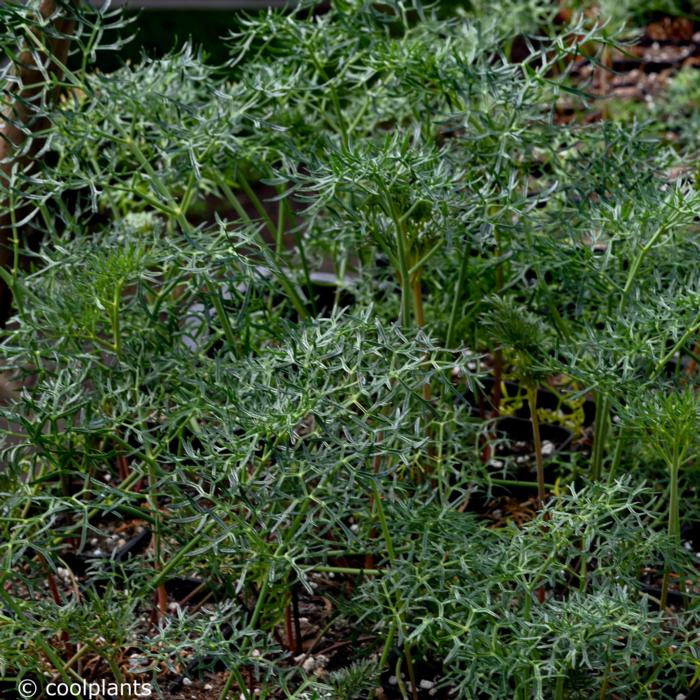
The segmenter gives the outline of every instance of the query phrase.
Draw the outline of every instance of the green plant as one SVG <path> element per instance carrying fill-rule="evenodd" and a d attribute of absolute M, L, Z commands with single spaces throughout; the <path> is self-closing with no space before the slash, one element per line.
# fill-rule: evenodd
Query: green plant
<path fill-rule="evenodd" d="M 676 697 L 696 675 L 697 597 L 689 590 L 685 609 L 668 605 L 671 571 L 696 581 L 696 564 L 679 540 L 680 468 L 688 463 L 696 408 L 692 364 L 698 321 L 697 191 L 689 180 L 670 180 L 679 157 L 637 125 L 565 123 L 556 116 L 562 95 L 584 110 L 588 87 L 571 79 L 575 63 L 599 59 L 618 35 L 587 14 L 562 22 L 551 3 L 476 3 L 452 10 L 408 2 L 351 1 L 241 16 L 223 44 L 231 58 L 217 67 L 192 45 L 103 74 L 88 69 L 108 17 L 63 3 L 59 9 L 74 24 L 73 57 L 41 86 L 61 99 L 40 101 L 42 159 L 12 170 L 0 203 L 14 264 L 0 273 L 14 294 L 14 314 L 2 332 L 2 371 L 18 388 L 1 407 L 3 471 L 0 480 L 0 673 L 10 684 L 20 678 L 148 678 L 163 697 L 174 680 L 222 669 L 220 696 L 283 698 L 368 697 L 391 678 L 403 699 L 432 691 L 446 697 Z M 497 430 L 509 416 L 500 392 L 507 378 L 528 401 L 532 440 Z M 30 6 L 3 5 L 2 47 L 6 54 L 38 27 Z M 543 415 L 578 429 L 551 464 L 552 484 L 545 483 Z M 672 478 L 667 532 L 659 524 L 665 504 L 649 486 L 668 470 Z M 663 560 L 665 573 L 660 602 L 643 574 Z M 636 445 L 639 427 L 666 467 Z M 538 500 L 529 501 L 536 480 L 523 473 L 534 458 Z M 594 425 L 583 409 L 597 395 Z M 559 397 L 553 409 L 537 405 L 547 395 Z"/>
<path fill-rule="evenodd" d="M 541 320 L 524 309 L 515 307 L 511 299 L 505 300 L 498 296 L 493 298 L 481 320 L 482 326 L 490 340 L 500 349 L 506 349 L 511 355 L 507 359 L 517 377 L 525 386 L 532 429 L 537 475 L 538 499 L 543 504 L 545 497 L 545 479 L 538 409 L 537 404 L 538 386 L 547 375 L 548 350 L 547 335 Z"/>
<path fill-rule="evenodd" d="M 668 522 L 668 536 L 677 545 L 681 544 L 680 491 L 680 471 L 691 458 L 690 453 L 696 442 L 698 421 L 700 420 L 700 410 L 695 392 L 687 387 L 684 391 L 660 390 L 654 395 L 645 397 L 644 402 L 637 405 L 631 410 L 630 426 L 640 434 L 642 440 L 663 460 L 669 471 Z M 663 585 L 661 596 L 661 606 L 665 607 L 667 603 L 670 574 L 667 562 L 664 572 Z"/>

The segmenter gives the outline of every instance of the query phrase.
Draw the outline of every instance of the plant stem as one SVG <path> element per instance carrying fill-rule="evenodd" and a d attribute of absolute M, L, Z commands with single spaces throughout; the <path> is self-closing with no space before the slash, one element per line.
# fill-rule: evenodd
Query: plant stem
<path fill-rule="evenodd" d="M 609 412 L 609 398 L 607 394 L 600 391 L 596 392 L 596 411 L 593 437 L 594 441 L 591 459 L 591 478 L 594 482 L 600 480 L 602 473 L 602 466 L 604 455 L 604 447 L 607 435 Z"/>
<path fill-rule="evenodd" d="M 610 467 L 608 473 L 608 483 L 612 483 L 613 480 L 621 461 L 623 446 L 624 448 L 625 439 L 624 430 L 620 427 L 617 434 L 615 449 Z"/>
<path fill-rule="evenodd" d="M 294 629 L 294 634 L 295 654 L 299 655 L 302 651 L 302 639 L 300 621 L 299 598 L 298 589 L 296 584 L 293 584 L 291 593 L 292 599 L 292 609 Z"/>
<path fill-rule="evenodd" d="M 211 290 L 211 299 L 220 322 L 225 336 L 231 351 L 237 356 L 239 357 L 237 336 L 234 332 L 222 301 L 217 290 L 212 287 Z"/>
<path fill-rule="evenodd" d="M 387 210 L 395 226 L 396 243 L 398 255 L 399 274 L 401 282 L 401 322 L 404 328 L 408 328 L 410 323 L 411 313 L 411 304 L 410 275 L 408 266 L 407 251 L 408 242 L 405 228 L 397 211 L 396 206 L 389 192 L 385 190 L 384 195 Z"/>
<path fill-rule="evenodd" d="M 397 659 L 395 667 L 395 672 L 396 682 L 401 695 L 402 700 L 409 700 L 408 697 L 407 690 L 403 681 L 401 670 L 403 658 L 400 655 Z"/>
<path fill-rule="evenodd" d="M 277 257 L 272 254 L 268 249 L 267 243 L 260 234 L 258 229 L 232 190 L 224 180 L 221 179 L 217 182 L 225 198 L 234 209 L 244 223 L 248 225 L 251 230 L 257 233 L 263 256 L 283 288 L 301 319 L 306 320 L 309 315 L 305 307 L 303 302 L 294 288 L 293 282 L 285 273 L 283 268 L 279 265 Z"/>
<path fill-rule="evenodd" d="M 501 386 L 503 371 L 503 354 L 501 348 L 497 348 L 494 353 L 494 383 L 492 389 L 492 394 L 493 416 L 500 416 L 501 392 Z M 502 254 L 502 244 L 500 232 L 500 227 L 494 226 L 494 233 L 496 248 L 496 257 L 499 261 L 495 270 L 496 282 L 496 294 L 501 295 L 504 285 L 504 276 L 503 263 L 500 259 Z"/>
<path fill-rule="evenodd" d="M 564 700 L 565 678 L 564 674 L 557 677 L 555 688 L 554 696 L 555 700 Z"/>
<path fill-rule="evenodd" d="M 679 503 L 680 499 L 679 486 L 679 480 L 680 464 L 677 462 L 671 466 L 671 471 L 668 522 L 668 534 L 674 545 L 680 545 L 680 526 Z M 662 586 L 660 607 L 663 611 L 667 606 L 668 593 L 670 581 L 670 571 L 668 563 L 666 561 Z"/>
<path fill-rule="evenodd" d="M 113 334 L 113 341 L 115 352 L 118 356 L 121 355 L 121 336 L 120 313 L 120 309 L 122 289 L 122 282 L 116 285 L 113 297 L 111 313 L 111 318 Z"/>
<path fill-rule="evenodd" d="M 377 481 L 373 480 L 374 503 L 375 503 L 386 546 L 390 561 L 393 563 L 396 557 L 392 539 L 389 530 L 388 525 L 384 511 Z"/>
<path fill-rule="evenodd" d="M 12 234 L 12 249 L 13 253 L 12 260 L 12 277 L 16 280 L 19 270 L 19 249 L 20 245 L 18 228 L 17 223 L 14 196 L 14 171 L 13 174 L 13 181 L 8 184 L 9 212 Z"/>
<path fill-rule="evenodd" d="M 490 478 L 488 481 L 493 484 L 496 485 L 508 487 L 529 487 L 534 488 L 538 485 L 533 483 L 529 481 L 510 480 L 504 479 Z M 555 484 L 544 483 L 545 488 L 553 489 Z"/>
<path fill-rule="evenodd" d="M 272 220 L 264 206 L 254 191 L 246 178 L 239 168 L 238 175 L 238 181 L 241 187 L 253 205 L 273 237 L 277 245 L 278 231 L 277 227 Z"/>
<path fill-rule="evenodd" d="M 421 283 L 421 276 L 420 273 L 414 275 L 411 285 L 414 303 L 414 310 L 416 323 L 419 327 L 423 327 L 425 324 L 425 319 Z"/>
<path fill-rule="evenodd" d="M 541 505 L 544 502 L 546 493 L 545 489 L 544 466 L 540 430 L 539 419 L 537 411 L 537 398 L 538 388 L 535 386 L 528 388 L 527 392 L 530 411 L 534 445 L 537 472 L 538 494 L 538 499 Z"/>
<path fill-rule="evenodd" d="M 162 529 L 161 516 L 158 499 L 157 478 L 155 460 L 149 460 L 149 496 L 150 506 L 153 512 L 154 522 L 154 531 L 153 531 L 155 547 L 155 568 L 157 572 L 162 568 Z M 165 615 L 167 611 L 168 600 L 164 582 L 160 582 L 154 585 L 157 592 L 158 611 L 161 615 Z"/>
<path fill-rule="evenodd" d="M 667 354 L 659 360 L 655 366 L 652 376 L 653 379 L 657 378 L 665 366 L 682 347 L 693 334 L 700 328 L 700 324 L 697 319 L 686 331 L 679 340 Z"/>
<path fill-rule="evenodd" d="M 461 300 L 469 266 L 470 252 L 469 246 L 465 244 L 457 282 L 452 302 L 445 343 L 447 350 L 452 349 L 457 321 L 457 317 L 460 301 Z"/>
<path fill-rule="evenodd" d="M 377 569 L 359 568 L 336 566 L 312 566 L 308 570 L 318 573 L 333 573 L 353 575 L 359 576 L 362 575 L 369 575 L 371 576 L 378 575 L 382 572 Z"/>
<path fill-rule="evenodd" d="M 625 285 L 623 289 L 623 296 L 621 300 L 621 306 L 628 294 L 637 275 L 641 263 L 654 245 L 666 230 L 666 226 L 660 226 L 647 242 L 641 249 L 637 257 L 631 265 Z"/>
<path fill-rule="evenodd" d="M 679 481 L 680 465 L 676 464 L 671 470 L 670 496 L 669 513 L 669 520 L 668 533 L 670 537 L 676 544 L 680 544 L 680 523 L 679 506 L 680 502 Z"/>
<path fill-rule="evenodd" d="M 269 588 L 270 571 L 268 569 L 261 587 L 258 593 L 257 601 L 250 619 L 248 622 L 248 628 L 253 629 L 257 624 L 266 600 Z M 230 671 L 228 677 L 220 695 L 218 700 L 225 700 L 234 680 L 238 683 L 241 690 L 244 694 L 244 697 L 249 700 L 250 695 L 241 677 L 237 667 L 233 667 Z"/>
<path fill-rule="evenodd" d="M 416 324 L 421 328 L 425 326 L 425 320 L 421 284 L 421 276 L 419 272 L 414 277 L 411 284 L 413 294 L 415 315 Z M 427 380 L 423 383 L 422 394 L 424 401 L 429 402 L 432 398 L 432 388 L 430 382 Z M 426 428 L 426 433 L 429 433 L 430 428 Z"/>
<path fill-rule="evenodd" d="M 413 700 L 418 700 L 418 694 L 416 676 L 414 667 L 411 655 L 411 650 L 410 645 L 406 644 L 404 647 L 404 656 L 405 656 L 408 673 L 411 684 L 411 691 Z"/>
<path fill-rule="evenodd" d="M 237 667 L 233 667 L 230 671 L 229 675 L 219 697 L 219 700 L 225 700 L 232 687 L 234 680 L 238 686 L 238 689 L 246 700 L 250 700 L 250 694 L 246 685 Z"/>

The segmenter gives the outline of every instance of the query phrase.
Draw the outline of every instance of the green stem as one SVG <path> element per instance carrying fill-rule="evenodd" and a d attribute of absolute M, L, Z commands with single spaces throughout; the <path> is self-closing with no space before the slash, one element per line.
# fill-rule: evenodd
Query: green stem
<path fill-rule="evenodd" d="M 400 655 L 397 659 L 395 666 L 395 674 L 397 686 L 401 695 L 402 700 L 409 700 L 406 687 L 403 681 L 401 670 L 403 659 Z"/>
<path fill-rule="evenodd" d="M 464 285 L 466 280 L 469 265 L 470 253 L 469 246 L 465 244 L 457 282 L 452 303 L 445 342 L 445 345 L 448 350 L 452 348 L 454 341 L 454 336 L 457 322 L 457 318 L 460 302 L 462 298 Z"/>
<path fill-rule="evenodd" d="M 594 440 L 591 465 L 591 478 L 594 482 L 600 480 L 602 473 L 602 465 L 605 451 L 604 448 L 607 435 L 609 420 L 609 396 L 601 391 L 596 392 L 596 410 L 593 439 Z"/>
<path fill-rule="evenodd" d="M 680 522 L 679 505 L 680 501 L 679 484 L 680 463 L 675 463 L 671 468 L 670 492 L 668 518 L 668 534 L 674 545 L 680 545 Z M 670 582 L 670 569 L 667 561 L 665 564 L 660 604 L 661 609 L 664 610 L 667 606 L 668 594 Z"/>
<path fill-rule="evenodd" d="M 330 95 L 334 110 L 336 114 L 337 124 L 344 148 L 348 149 L 349 143 L 349 137 L 347 124 L 341 108 L 336 87 L 332 82 L 317 56 L 313 52 L 312 59 L 317 71 L 323 80 L 327 83 L 328 93 Z"/>
<path fill-rule="evenodd" d="M 74 681 L 82 681 L 83 679 L 74 671 L 66 666 L 60 657 L 42 636 L 36 636 L 36 644 L 40 646 L 45 655 L 49 659 L 60 676 L 64 681 L 70 685 Z M 79 694 L 75 696 L 77 700 L 82 700 L 82 695 Z"/>
<path fill-rule="evenodd" d="M 535 488 L 539 485 L 529 481 L 523 481 L 491 478 L 488 480 L 491 484 L 508 487 L 516 487 Z M 552 489 L 556 487 L 553 484 L 545 483 L 544 485 L 546 489 Z"/>
<path fill-rule="evenodd" d="M 586 590 L 588 567 L 588 556 L 586 552 L 582 552 L 579 570 L 579 589 L 582 593 Z M 582 546 L 583 548 L 583 541 Z"/>
<path fill-rule="evenodd" d="M 278 263 L 276 256 L 270 254 L 266 242 L 259 233 L 258 228 L 247 213 L 234 193 L 226 182 L 221 178 L 218 183 L 225 198 L 234 209 L 239 216 L 250 228 L 254 232 L 258 234 L 262 252 L 266 262 L 270 267 L 273 273 L 282 286 L 297 312 L 302 320 L 308 319 L 309 315 L 300 297 L 294 288 L 294 284 L 285 273 L 283 269 Z"/>
<path fill-rule="evenodd" d="M 412 658 L 410 645 L 406 644 L 404 647 L 404 655 L 406 662 L 409 677 L 411 684 L 411 689 L 413 700 L 419 700 L 418 695 L 417 683 L 415 671 Z"/>
<path fill-rule="evenodd" d="M 202 537 L 206 536 L 216 525 L 216 520 L 211 520 L 208 524 L 192 537 L 183 548 L 178 551 L 160 570 L 150 585 L 154 590 L 175 567 L 179 565 L 182 560 L 191 550 L 195 548 L 200 541 Z"/>
<path fill-rule="evenodd" d="M 262 611 L 267 595 L 269 588 L 269 568 L 257 597 L 256 604 L 247 627 L 253 629 L 256 625 Z M 220 695 L 218 700 L 225 700 L 231 688 L 234 681 L 236 681 L 246 700 L 250 700 L 250 696 L 237 667 L 233 667 L 230 671 L 228 677 Z M 241 650 L 245 647 L 245 642 Z"/>
<path fill-rule="evenodd" d="M 421 328 L 425 325 L 425 317 L 422 293 L 421 280 L 421 276 L 420 273 L 414 276 L 411 282 L 411 288 L 413 296 L 415 319 L 417 326 Z"/>
<path fill-rule="evenodd" d="M 654 371 L 652 375 L 652 379 L 656 379 L 663 369 L 664 367 L 682 347 L 687 341 L 700 327 L 700 323 L 696 318 L 696 322 L 691 325 L 667 354 L 659 360 L 655 366 Z"/>
<path fill-rule="evenodd" d="M 538 494 L 538 499 L 541 505 L 544 502 L 546 494 L 544 472 L 544 466 L 540 430 L 539 419 L 537 411 L 537 396 L 538 390 L 536 386 L 534 387 L 529 387 L 527 391 L 530 411 L 534 445 L 537 474 Z"/>
<path fill-rule="evenodd" d="M 236 668 L 231 669 L 224 685 L 218 697 L 221 700 L 226 700 L 233 685 L 234 681 L 238 684 L 240 690 L 245 693 L 245 698 L 248 699 L 249 695 L 248 691 L 244 684 L 242 684 L 242 680 L 238 671 Z"/>
<path fill-rule="evenodd" d="M 657 230 L 641 249 L 637 257 L 632 264 L 629 271 L 626 283 L 623 289 L 623 297 L 621 301 L 621 306 L 626 298 L 638 273 L 640 265 L 644 259 L 656 242 L 666 231 L 666 226 L 660 226 Z"/>
<path fill-rule="evenodd" d="M 679 507 L 680 501 L 679 482 L 680 464 L 672 466 L 671 473 L 669 513 L 669 517 L 668 534 L 675 544 L 680 545 L 680 532 L 681 534 Z"/>
<path fill-rule="evenodd" d="M 620 427 L 617 434 L 615 449 L 608 474 L 608 483 L 612 483 L 612 482 L 620 464 L 625 440 L 624 432 L 622 427 Z"/>
<path fill-rule="evenodd" d="M 14 196 L 14 169 L 12 175 L 12 179 L 8 184 L 10 216 L 10 220 L 12 228 L 12 247 L 13 251 L 12 276 L 16 281 L 19 269 L 19 237 L 16 216 Z"/>
<path fill-rule="evenodd" d="M 381 527 L 390 561 L 393 563 L 396 557 L 394 548 L 384 510 L 378 484 L 376 480 L 373 480 L 373 487 L 375 504 L 380 522 Z"/>
<path fill-rule="evenodd" d="M 379 569 L 360 568 L 333 566 L 312 566 L 307 570 L 319 573 L 335 573 L 359 576 L 364 575 L 374 576 L 382 574 Z"/>
<path fill-rule="evenodd" d="M 120 308 L 122 288 L 122 282 L 116 285 L 113 297 L 111 313 L 114 347 L 116 355 L 121 355 L 121 335 L 120 312 Z"/>
<path fill-rule="evenodd" d="M 162 519 L 159 507 L 158 492 L 158 486 L 157 463 L 148 452 L 149 461 L 149 496 L 150 508 L 153 514 L 154 566 L 157 572 L 162 569 Z M 167 610 L 167 592 L 162 582 L 152 586 L 157 591 L 158 607 L 159 614 L 164 614 Z"/>
<path fill-rule="evenodd" d="M 384 190 L 385 203 L 389 214 L 395 226 L 396 244 L 397 245 L 399 273 L 401 282 L 401 321 L 404 328 L 408 328 L 410 323 L 411 313 L 411 286 L 407 255 L 407 250 L 408 242 L 405 228 L 397 211 L 396 206 L 391 196 L 387 190 Z"/>
<path fill-rule="evenodd" d="M 270 233 L 276 241 L 278 233 L 277 227 L 272 220 L 264 206 L 250 185 L 247 179 L 239 168 L 238 175 L 238 181 L 241 187 L 255 208 L 261 218 L 264 222 Z"/>
<path fill-rule="evenodd" d="M 222 301 L 217 291 L 213 289 L 211 291 L 211 298 L 213 303 L 227 341 L 234 354 L 238 355 L 237 350 L 238 342 L 225 309 Z"/>
<path fill-rule="evenodd" d="M 564 700 L 565 678 L 564 674 L 557 677 L 555 688 L 554 696 L 555 700 Z"/>

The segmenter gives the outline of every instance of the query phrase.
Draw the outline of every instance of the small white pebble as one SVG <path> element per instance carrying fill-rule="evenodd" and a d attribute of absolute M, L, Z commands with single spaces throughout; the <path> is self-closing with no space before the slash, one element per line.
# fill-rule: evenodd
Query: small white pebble
<path fill-rule="evenodd" d="M 543 456 L 548 456 L 554 453 L 555 447 L 553 443 L 549 440 L 545 440 L 542 444 L 541 449 Z"/>
<path fill-rule="evenodd" d="M 390 685 L 396 685 L 397 683 L 397 677 L 394 675 L 393 675 L 389 677 L 388 681 Z"/>
<path fill-rule="evenodd" d="M 112 479 L 112 478 L 111 474 L 108 473 L 104 475 L 104 479 L 106 482 L 110 482 Z"/>
<path fill-rule="evenodd" d="M 183 685 L 188 687 L 192 685 L 193 681 L 189 678 L 185 677 L 184 679 L 183 677 Z"/>
<path fill-rule="evenodd" d="M 353 533 L 355 533 L 359 532 L 360 527 L 359 525 L 355 523 L 356 524 L 352 524 L 350 528 Z"/>
<path fill-rule="evenodd" d="M 491 466 L 495 468 L 502 468 L 504 463 L 500 460 L 498 460 L 494 459 L 489 462 L 489 466 Z"/>
<path fill-rule="evenodd" d="M 431 681 L 424 679 L 419 682 L 419 687 L 422 689 L 429 690 L 434 687 L 435 683 Z"/>
<path fill-rule="evenodd" d="M 203 689 L 206 690 L 212 690 L 213 688 L 213 686 L 209 683 L 208 683 L 204 685 Z"/>

